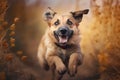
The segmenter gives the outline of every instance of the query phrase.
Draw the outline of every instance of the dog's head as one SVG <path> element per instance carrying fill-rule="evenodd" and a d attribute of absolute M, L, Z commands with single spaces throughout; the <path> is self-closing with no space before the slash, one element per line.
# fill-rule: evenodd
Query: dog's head
<path fill-rule="evenodd" d="M 50 8 L 47 8 L 49 9 L 45 12 L 44 16 L 45 20 L 48 24 L 50 28 L 49 27 L 50 32 L 50 35 L 55 37 L 53 37 L 55 40 L 55 42 L 62 46 L 65 46 L 67 43 L 68 45 L 72 37 L 75 41 L 74 37 L 75 39 L 76 35 L 78 38 L 79 33 L 79 31 L 78 27 L 80 22 L 81 22 L 83 15 L 83 14 L 87 14 L 89 10 L 87 9 L 79 11 L 71 12 L 67 14 L 63 14 L 61 15 L 57 13 Z"/>

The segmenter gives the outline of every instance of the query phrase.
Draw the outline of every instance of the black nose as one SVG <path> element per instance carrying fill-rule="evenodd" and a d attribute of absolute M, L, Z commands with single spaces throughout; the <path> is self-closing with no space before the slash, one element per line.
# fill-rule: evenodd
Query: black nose
<path fill-rule="evenodd" d="M 66 34 L 67 30 L 66 29 L 62 29 L 60 30 L 61 34 Z"/>

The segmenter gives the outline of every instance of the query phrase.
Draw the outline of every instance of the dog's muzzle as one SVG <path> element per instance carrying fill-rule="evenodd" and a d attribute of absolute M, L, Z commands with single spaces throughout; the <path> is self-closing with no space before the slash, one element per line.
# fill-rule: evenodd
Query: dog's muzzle
<path fill-rule="evenodd" d="M 69 40 L 72 36 L 73 34 L 73 30 L 71 30 L 67 27 L 60 27 L 60 29 L 59 27 L 57 31 L 54 31 L 54 35 L 55 37 L 58 41 L 58 42 L 61 46 L 65 46 Z"/>

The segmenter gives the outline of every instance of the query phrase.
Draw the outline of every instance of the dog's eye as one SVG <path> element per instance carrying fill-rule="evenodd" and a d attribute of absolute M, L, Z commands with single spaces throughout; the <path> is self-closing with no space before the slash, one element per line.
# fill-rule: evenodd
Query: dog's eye
<path fill-rule="evenodd" d="M 71 22 L 68 18 L 67 23 L 68 25 L 72 25 L 73 24 L 72 21 Z"/>
<path fill-rule="evenodd" d="M 59 20 L 57 20 L 54 24 L 55 26 L 56 24 L 56 26 L 60 24 Z"/>
<path fill-rule="evenodd" d="M 55 22 L 54 25 L 59 25 L 59 22 Z"/>

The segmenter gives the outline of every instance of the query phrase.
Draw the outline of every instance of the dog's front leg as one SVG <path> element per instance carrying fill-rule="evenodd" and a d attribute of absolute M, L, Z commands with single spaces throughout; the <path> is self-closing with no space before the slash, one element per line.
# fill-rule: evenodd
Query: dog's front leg
<path fill-rule="evenodd" d="M 68 72 L 70 76 L 75 76 L 76 72 L 77 74 L 77 70 L 78 64 L 79 66 L 82 62 L 82 54 L 80 53 L 74 53 L 72 54 L 71 55 L 69 60 L 69 64 L 68 67 L 69 71 Z"/>
<path fill-rule="evenodd" d="M 50 67 L 55 66 L 55 67 L 57 71 L 60 75 L 64 74 L 66 71 L 66 67 L 63 63 L 61 59 L 56 55 L 48 55 L 47 54 L 46 59 Z"/>

